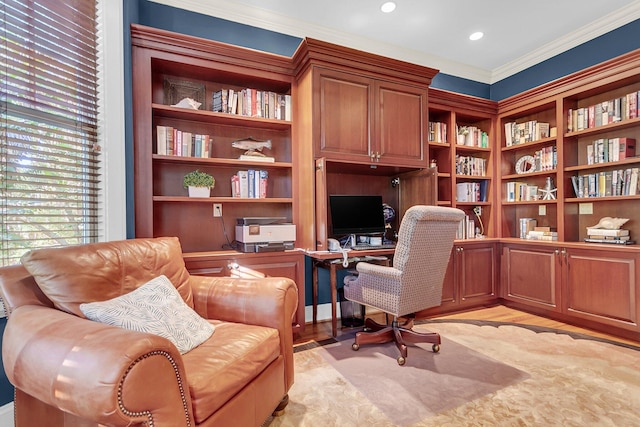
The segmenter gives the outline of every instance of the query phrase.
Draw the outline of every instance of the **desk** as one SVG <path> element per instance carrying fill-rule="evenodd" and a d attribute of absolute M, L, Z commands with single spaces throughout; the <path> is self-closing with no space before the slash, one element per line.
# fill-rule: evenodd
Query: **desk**
<path fill-rule="evenodd" d="M 348 251 L 349 266 L 344 267 L 342 253 L 338 252 L 316 251 L 306 253 L 312 258 L 312 273 L 313 277 L 312 281 L 313 311 L 313 323 L 317 324 L 318 286 L 318 268 L 326 268 L 329 272 L 330 282 L 332 326 L 332 336 L 336 338 L 337 334 L 337 270 L 341 270 L 352 267 L 358 262 L 363 261 L 376 264 L 389 265 L 390 258 L 394 253 L 396 249 L 380 249 L 376 250 Z M 383 261 L 366 257 L 384 257 Z"/>

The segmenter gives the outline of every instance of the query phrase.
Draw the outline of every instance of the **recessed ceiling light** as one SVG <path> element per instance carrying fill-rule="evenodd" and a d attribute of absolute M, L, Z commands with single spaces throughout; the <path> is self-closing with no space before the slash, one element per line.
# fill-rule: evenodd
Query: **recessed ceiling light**
<path fill-rule="evenodd" d="M 473 32 L 469 37 L 469 39 L 473 41 L 481 39 L 483 36 L 484 35 L 483 32 Z"/>
<path fill-rule="evenodd" d="M 395 10 L 396 7 L 396 3 L 394 2 L 385 2 L 381 7 L 381 11 L 385 13 L 389 13 Z"/>

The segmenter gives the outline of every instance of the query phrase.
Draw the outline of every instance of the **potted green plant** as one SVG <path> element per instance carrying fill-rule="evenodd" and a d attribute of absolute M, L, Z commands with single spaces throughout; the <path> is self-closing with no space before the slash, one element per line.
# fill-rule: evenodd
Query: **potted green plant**
<path fill-rule="evenodd" d="M 214 187 L 215 183 L 215 179 L 210 174 L 196 170 L 184 175 L 183 186 L 189 190 L 189 197 L 203 197 L 205 198 L 210 197 L 210 189 Z"/>

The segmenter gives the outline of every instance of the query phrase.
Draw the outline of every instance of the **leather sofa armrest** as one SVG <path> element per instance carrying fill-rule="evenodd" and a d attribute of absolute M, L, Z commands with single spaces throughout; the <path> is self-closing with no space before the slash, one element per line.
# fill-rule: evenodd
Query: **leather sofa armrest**
<path fill-rule="evenodd" d="M 279 329 L 287 327 L 290 331 L 293 316 L 297 307 L 297 287 L 294 281 L 287 278 L 273 277 L 250 279 L 241 278 L 223 277 L 191 276 L 190 280 L 192 287 L 195 311 L 205 318 L 271 327 Z"/>
<path fill-rule="evenodd" d="M 275 328 L 279 330 L 281 353 L 285 356 L 287 390 L 293 383 L 293 335 L 292 324 L 298 301 L 298 290 L 294 281 L 288 278 L 278 277 L 271 277 L 251 279 L 226 277 L 192 276 L 190 280 L 193 293 L 194 307 L 195 311 L 205 318 L 263 326 Z"/>
<path fill-rule="evenodd" d="M 16 308 L 9 318 L 3 341 L 2 351 L 4 367 L 10 381 L 14 386 L 44 403 L 96 423 L 119 426 L 141 423 L 159 426 L 186 426 L 192 424 L 191 403 L 180 353 L 171 342 L 161 337 L 94 322 L 48 307 L 27 305 Z"/>

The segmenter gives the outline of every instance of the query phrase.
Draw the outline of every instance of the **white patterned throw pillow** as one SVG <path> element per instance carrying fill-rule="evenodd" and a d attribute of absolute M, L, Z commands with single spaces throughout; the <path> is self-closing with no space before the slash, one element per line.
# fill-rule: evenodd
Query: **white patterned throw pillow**
<path fill-rule="evenodd" d="M 131 330 L 153 334 L 169 339 L 183 355 L 209 338 L 214 333 L 214 326 L 200 316 L 184 302 L 178 291 L 165 275 L 160 275 L 131 292 L 106 301 L 80 304 L 80 309 L 85 316 L 91 320 Z"/>

